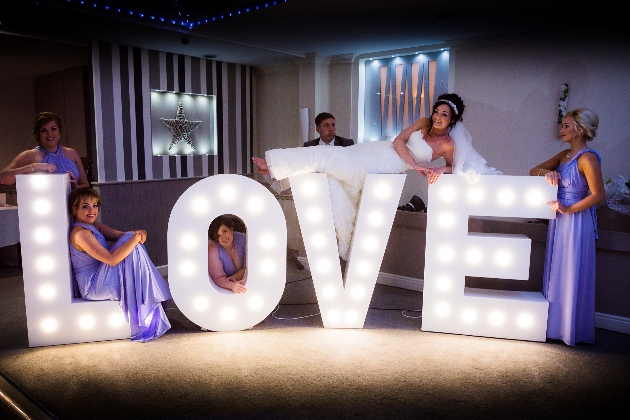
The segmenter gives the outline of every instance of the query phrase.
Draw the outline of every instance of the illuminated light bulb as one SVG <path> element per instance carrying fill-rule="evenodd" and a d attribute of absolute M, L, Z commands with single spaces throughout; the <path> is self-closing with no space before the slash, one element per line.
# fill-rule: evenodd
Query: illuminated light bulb
<path fill-rule="evenodd" d="M 111 314 L 108 318 L 108 323 L 111 327 L 116 328 L 120 327 L 125 324 L 126 324 L 126 321 L 124 317 L 121 313 L 113 313 L 115 314 Z"/>
<path fill-rule="evenodd" d="M 339 311 L 335 310 L 331 310 L 330 312 L 329 310 L 327 317 L 330 322 L 335 323 L 339 322 L 339 321 L 341 318 Z"/>
<path fill-rule="evenodd" d="M 447 246 L 442 246 L 442 247 L 438 249 L 438 257 L 441 261 L 445 262 L 449 262 L 453 260 L 455 253 L 453 249 L 451 247 Z"/>
<path fill-rule="evenodd" d="M 373 211 L 369 216 L 368 219 L 369 223 L 374 226 L 380 226 L 383 222 L 384 218 L 381 212 L 377 211 Z"/>
<path fill-rule="evenodd" d="M 273 261 L 271 260 L 264 260 L 260 265 L 260 269 L 263 274 L 268 275 L 273 273 L 275 269 L 275 265 Z"/>
<path fill-rule="evenodd" d="M 450 228 L 454 226 L 455 222 L 455 218 L 453 214 L 451 213 L 443 213 L 438 216 L 438 224 L 444 228 Z"/>
<path fill-rule="evenodd" d="M 50 318 L 45 318 L 41 323 L 40 325 L 43 331 L 47 333 L 51 333 L 58 329 L 58 322 L 56 319 L 49 317 Z"/>
<path fill-rule="evenodd" d="M 42 273 L 47 273 L 51 272 L 54 268 L 54 260 L 49 257 L 45 256 L 37 259 L 35 264 L 37 269 Z"/>
<path fill-rule="evenodd" d="M 438 303 L 435 307 L 436 314 L 439 316 L 444 317 L 449 315 L 451 311 L 451 307 L 447 303 L 441 302 L 443 303 Z"/>
<path fill-rule="evenodd" d="M 448 202 L 454 200 L 456 196 L 456 192 L 455 188 L 451 187 L 443 187 L 440 191 L 439 196 L 443 201 Z"/>
<path fill-rule="evenodd" d="M 363 240 L 363 247 L 365 250 L 372 251 L 376 249 L 378 245 L 378 241 L 376 237 L 374 236 L 369 236 Z"/>
<path fill-rule="evenodd" d="M 269 234 L 265 234 L 261 235 L 259 242 L 260 246 L 265 249 L 270 249 L 274 247 L 276 243 L 275 235 L 271 234 L 267 233 Z"/>
<path fill-rule="evenodd" d="M 247 206 L 250 211 L 254 213 L 256 213 L 262 210 L 263 208 L 263 202 L 260 198 L 256 197 L 249 199 Z"/>
<path fill-rule="evenodd" d="M 512 254 L 507 251 L 499 251 L 495 256 L 494 261 L 495 259 L 496 264 L 501 266 L 505 266 L 509 265 L 512 261 Z"/>
<path fill-rule="evenodd" d="M 49 200 L 43 199 L 38 199 L 33 202 L 33 211 L 37 214 L 41 216 L 48 214 L 51 210 L 52 206 Z"/>
<path fill-rule="evenodd" d="M 317 194 L 318 190 L 316 183 L 309 181 L 303 184 L 301 190 L 304 196 L 311 197 Z"/>
<path fill-rule="evenodd" d="M 318 222 L 322 217 L 322 212 L 320 209 L 316 208 L 311 208 L 313 209 L 308 210 L 307 215 L 308 220 L 312 222 Z"/>
<path fill-rule="evenodd" d="M 231 201 L 236 197 L 237 193 L 237 189 L 231 186 L 224 186 L 220 191 L 220 196 L 223 200 L 227 201 Z"/>
<path fill-rule="evenodd" d="M 534 324 L 534 320 L 532 315 L 528 314 L 522 314 L 517 317 L 517 324 L 522 328 L 529 328 Z"/>
<path fill-rule="evenodd" d="M 467 196 L 469 202 L 472 203 L 476 204 L 481 202 L 484 198 L 485 194 L 483 189 L 479 188 L 473 188 L 468 191 Z"/>
<path fill-rule="evenodd" d="M 236 316 L 236 310 L 232 308 L 226 308 L 221 311 L 221 318 L 226 321 L 230 321 L 234 319 Z"/>
<path fill-rule="evenodd" d="M 185 249 L 189 249 L 189 250 L 193 249 L 197 246 L 198 242 L 198 241 L 195 235 L 191 234 L 187 234 L 183 236 L 182 237 L 180 243 Z"/>
<path fill-rule="evenodd" d="M 358 300 L 359 299 L 363 298 L 365 295 L 365 291 L 364 287 L 360 286 L 354 286 L 351 291 L 351 295 L 353 298 Z"/>
<path fill-rule="evenodd" d="M 325 246 L 326 242 L 325 236 L 321 234 L 318 234 L 314 235 L 311 242 L 313 246 L 319 249 L 323 248 Z"/>
<path fill-rule="evenodd" d="M 436 281 L 436 285 L 437 289 L 443 291 L 447 291 L 451 289 L 452 285 L 452 281 L 447 277 L 446 276 L 442 276 Z"/>
<path fill-rule="evenodd" d="M 467 323 L 471 323 L 477 320 L 477 313 L 475 310 L 471 309 L 467 309 L 462 312 L 462 319 Z"/>
<path fill-rule="evenodd" d="M 466 261 L 471 264 L 475 265 L 480 263 L 482 260 L 482 254 L 480 250 L 476 249 L 470 249 L 466 254 Z"/>
<path fill-rule="evenodd" d="M 371 269 L 371 265 L 369 262 L 363 261 L 358 264 L 357 265 L 357 272 L 362 275 L 366 275 L 370 273 Z"/>
<path fill-rule="evenodd" d="M 56 289 L 53 285 L 47 284 L 39 287 L 38 291 L 39 297 L 45 300 L 49 300 L 53 299 L 56 295 L 57 294 Z"/>
<path fill-rule="evenodd" d="M 96 324 L 96 319 L 91 315 L 83 315 L 79 318 L 78 323 L 81 329 L 88 330 L 93 329 Z"/>
<path fill-rule="evenodd" d="M 248 300 L 248 305 L 251 309 L 256 310 L 261 308 L 263 303 L 263 302 L 262 298 L 258 296 L 254 296 Z"/>
<path fill-rule="evenodd" d="M 525 198 L 526 202 L 531 206 L 536 206 L 545 205 L 543 196 L 544 197 L 542 192 L 541 191 L 536 189 L 537 190 L 530 190 L 526 193 Z"/>
<path fill-rule="evenodd" d="M 479 175 L 475 174 L 466 174 L 465 176 L 466 180 L 469 184 L 473 184 L 479 181 L 480 179 Z"/>
<path fill-rule="evenodd" d="M 180 273 L 184 275 L 185 276 L 189 276 L 195 273 L 195 264 L 189 261 L 187 261 L 180 264 Z"/>
<path fill-rule="evenodd" d="M 323 293 L 325 298 L 331 299 L 335 297 L 336 295 L 336 290 L 334 286 L 330 285 L 323 287 Z"/>
<path fill-rule="evenodd" d="M 192 200 L 191 206 L 193 210 L 194 211 L 199 214 L 203 214 L 205 213 L 209 210 L 210 206 L 209 202 L 206 198 L 199 197 Z"/>
<path fill-rule="evenodd" d="M 33 233 L 34 239 L 37 243 L 44 244 L 48 243 L 52 240 L 53 234 L 52 236 L 52 232 L 49 228 L 41 227 L 36 229 Z"/>
<path fill-rule="evenodd" d="M 317 264 L 317 270 L 322 273 L 328 273 L 331 268 L 331 263 L 326 259 L 321 259 Z"/>
<path fill-rule="evenodd" d="M 377 184 L 374 189 L 374 195 L 378 198 L 384 198 L 382 199 L 389 197 L 391 193 L 391 189 L 389 185 L 384 182 L 380 182 L 382 183 Z"/>
<path fill-rule="evenodd" d="M 513 203 L 515 199 L 515 194 L 512 190 L 506 189 L 502 189 L 497 195 L 497 201 L 498 201 L 500 205 L 507 206 Z"/>
<path fill-rule="evenodd" d="M 39 174 L 41 175 L 32 175 L 29 180 L 29 182 L 32 188 L 39 191 L 47 189 L 49 185 L 49 178 L 45 175 Z"/>
<path fill-rule="evenodd" d="M 209 300 L 205 297 L 196 297 L 193 302 L 193 306 L 199 311 L 203 311 L 207 309 L 209 306 Z"/>
<path fill-rule="evenodd" d="M 498 326 L 503 324 L 505 320 L 505 316 L 502 312 L 498 311 L 493 311 L 495 312 L 490 313 L 488 319 L 491 325 Z"/>
<path fill-rule="evenodd" d="M 358 314 L 354 311 L 353 310 L 349 310 L 348 312 L 347 310 L 344 316 L 344 320 L 347 322 L 345 323 L 355 323 L 358 318 Z"/>

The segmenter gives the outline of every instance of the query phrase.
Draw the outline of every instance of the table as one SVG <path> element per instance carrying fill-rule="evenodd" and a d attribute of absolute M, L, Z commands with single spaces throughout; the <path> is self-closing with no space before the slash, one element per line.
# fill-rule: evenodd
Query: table
<path fill-rule="evenodd" d="M 20 242 L 18 211 L 18 206 L 6 205 L 8 206 L 0 207 L 0 247 L 16 244 Z"/>

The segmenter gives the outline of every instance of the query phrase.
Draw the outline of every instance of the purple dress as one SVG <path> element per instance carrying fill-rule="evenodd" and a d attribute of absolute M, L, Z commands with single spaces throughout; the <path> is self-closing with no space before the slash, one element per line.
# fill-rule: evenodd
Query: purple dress
<path fill-rule="evenodd" d="M 130 325 L 131 341 L 145 342 L 159 337 L 165 333 L 171 326 L 161 303 L 172 298 L 167 284 L 151 261 L 143 245 L 136 246 L 131 253 L 115 266 L 111 266 L 94 258 L 87 253 L 77 250 L 70 242 L 70 253 L 74 276 L 78 285 L 82 297 L 87 300 L 114 300 L 119 302 L 126 319 Z M 91 231 L 102 246 L 108 248 L 105 238 L 94 226 L 78 222 L 72 226 L 80 226 Z M 110 249 L 114 250 L 132 237 L 133 232 L 127 232 Z"/>
<path fill-rule="evenodd" d="M 232 261 L 227 251 L 221 246 L 217 247 L 219 257 L 222 263 L 224 271 L 227 277 L 234 275 L 238 270 L 234 266 Z M 233 231 L 234 245 L 242 268 L 246 249 L 246 235 L 240 232 Z"/>
<path fill-rule="evenodd" d="M 570 214 L 557 214 L 555 220 L 550 220 L 548 232 L 543 283 L 543 294 L 549 302 L 547 333 L 548 338 L 563 340 L 567 345 L 574 345 L 578 342 L 594 343 L 595 339 L 594 315 L 595 311 L 595 270 L 597 230 L 596 210 L 594 206 L 579 212 Z M 580 151 L 569 161 L 561 164 L 557 170 L 561 176 L 558 186 L 558 201 L 565 206 L 570 206 L 580 201 L 589 194 L 587 179 L 578 171 L 578 157 L 586 152 L 595 153 L 601 165 L 601 158 L 596 151 L 588 148 Z"/>
<path fill-rule="evenodd" d="M 57 145 L 57 151 L 53 153 L 49 151 L 43 147 L 37 145 L 36 149 L 44 153 L 45 155 L 41 162 L 55 165 L 56 169 L 55 173 L 59 174 L 63 174 L 68 172 L 72 173 L 77 181 L 79 180 L 79 170 L 75 162 L 68 158 L 62 155 L 62 145 Z"/>

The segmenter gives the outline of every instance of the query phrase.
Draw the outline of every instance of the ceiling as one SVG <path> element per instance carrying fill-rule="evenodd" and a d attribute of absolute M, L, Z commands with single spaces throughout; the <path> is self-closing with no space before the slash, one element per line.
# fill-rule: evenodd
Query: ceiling
<path fill-rule="evenodd" d="M 221 61 L 261 66 L 289 62 L 313 52 L 325 55 L 354 55 L 439 45 L 455 40 L 476 37 L 496 37 L 522 33 L 561 30 L 581 14 L 582 10 L 568 9 L 565 2 L 534 0 L 518 3 L 502 0 L 452 0 L 446 1 L 424 0 L 87 0 L 15 0 L 4 2 L 0 17 L 0 33 L 22 35 L 82 44 L 97 40 L 200 57 L 211 56 Z"/>

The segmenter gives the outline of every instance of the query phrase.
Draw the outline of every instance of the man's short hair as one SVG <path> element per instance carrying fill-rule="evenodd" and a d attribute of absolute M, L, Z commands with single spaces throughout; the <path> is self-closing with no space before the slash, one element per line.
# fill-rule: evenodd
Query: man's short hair
<path fill-rule="evenodd" d="M 315 121 L 316 126 L 319 126 L 322 121 L 330 118 L 335 119 L 335 117 L 330 113 L 326 112 L 322 112 L 316 116 Z"/>

